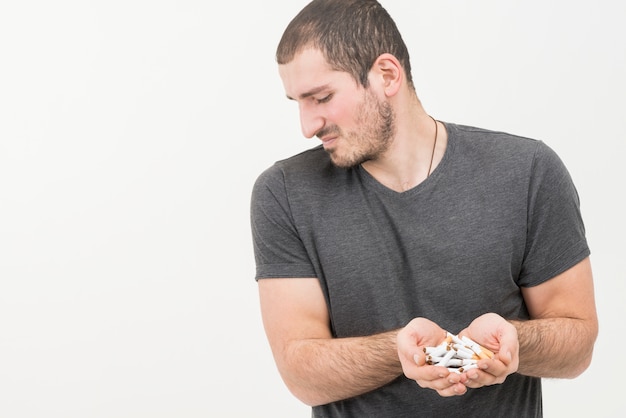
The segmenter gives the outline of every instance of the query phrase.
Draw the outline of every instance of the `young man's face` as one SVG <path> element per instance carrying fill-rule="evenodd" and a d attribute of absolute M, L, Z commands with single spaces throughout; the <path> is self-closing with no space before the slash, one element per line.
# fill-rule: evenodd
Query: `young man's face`
<path fill-rule="evenodd" d="M 334 164 L 341 167 L 352 167 L 369 160 L 375 160 L 385 152 L 394 133 L 394 112 L 387 102 L 379 100 L 372 91 L 359 85 L 349 73 L 334 70 L 329 66 L 321 52 L 317 49 L 309 48 L 296 55 L 291 62 L 278 67 L 288 98 L 297 101 L 299 105 L 302 132 L 307 139 L 316 136 L 321 139 L 325 150 L 329 153 Z"/>

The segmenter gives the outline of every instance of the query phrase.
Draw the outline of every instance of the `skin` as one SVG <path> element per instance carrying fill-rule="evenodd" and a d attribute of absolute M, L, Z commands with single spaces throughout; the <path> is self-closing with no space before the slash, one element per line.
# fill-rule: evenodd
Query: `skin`
<path fill-rule="evenodd" d="M 441 329 L 435 324 L 423 318 L 414 318 L 398 335 L 398 353 L 406 376 L 415 380 L 422 387 L 434 389 L 442 396 L 463 395 L 468 389 L 502 383 L 509 374 L 516 372 L 526 375 L 550 378 L 575 378 L 588 368 L 592 358 L 593 347 L 598 331 L 590 258 L 587 258 L 565 272 L 535 287 L 521 289 L 532 319 L 527 321 L 508 321 L 493 313 L 486 314 L 476 319 L 459 334 L 467 336 L 497 354 L 493 360 L 479 360 L 479 368 L 460 375 L 449 373 L 444 368 L 426 365 L 422 348 L 440 343 L 444 338 Z"/>
<path fill-rule="evenodd" d="M 384 54 L 379 57 L 372 68 L 369 78 L 370 85 L 368 89 L 363 88 L 346 72 L 334 71 L 326 62 L 321 52 L 315 49 L 305 49 L 289 63 L 278 67 L 288 98 L 298 103 L 302 133 L 306 138 L 319 137 L 335 163 L 342 166 L 349 166 L 361 162 L 362 167 L 389 188 L 401 192 L 414 187 L 426 178 L 433 153 L 435 126 L 433 121 L 425 112 L 413 90 L 409 89 L 404 76 L 404 72 L 396 58 L 389 54 Z M 382 105 L 390 107 L 394 118 L 393 137 L 381 139 L 377 134 L 381 132 L 379 112 Z M 433 160 L 433 169 L 443 156 L 447 139 L 443 125 L 439 123 L 437 146 Z"/>
<path fill-rule="evenodd" d="M 415 318 L 403 328 L 376 335 L 350 338 L 332 338 L 325 299 L 317 279 L 305 278 L 259 280 L 260 305 L 265 330 L 279 371 L 287 387 L 302 402 L 314 406 L 357 396 L 389 383 L 403 373 L 424 388 L 435 390 L 442 396 L 460 396 L 472 388 L 502 383 L 508 375 L 515 372 L 539 377 L 574 378 L 588 367 L 598 330 L 590 262 L 588 258 L 566 271 L 539 286 L 521 289 L 532 319 L 528 321 L 508 321 L 492 312 L 476 318 L 462 333 L 497 354 L 493 359 L 479 361 L 479 368 L 462 374 L 450 373 L 445 368 L 425 365 L 422 347 L 438 345 L 444 338 L 445 330 L 426 318 Z M 321 53 L 314 49 L 304 49 L 291 62 L 278 67 L 288 97 L 298 103 L 303 134 L 308 138 L 319 136 L 335 164 L 347 166 L 358 163 L 382 184 L 400 193 L 416 186 L 427 177 L 432 155 L 434 170 L 444 154 L 447 141 L 444 127 L 439 125 L 439 135 L 434 145 L 435 125 L 407 83 L 402 67 L 393 55 L 383 54 L 375 61 L 369 76 L 370 86 L 365 90 L 349 74 L 331 69 Z M 379 110 L 386 107 L 393 112 L 392 134 L 387 138 L 378 138 L 387 122 Z"/>

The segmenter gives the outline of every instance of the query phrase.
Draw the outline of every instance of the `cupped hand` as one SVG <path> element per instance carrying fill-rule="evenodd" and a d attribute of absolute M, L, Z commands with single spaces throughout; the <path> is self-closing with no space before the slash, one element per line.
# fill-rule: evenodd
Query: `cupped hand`
<path fill-rule="evenodd" d="M 496 354 L 493 358 L 480 360 L 478 364 L 478 369 L 473 369 L 461 374 L 461 383 L 470 388 L 475 388 L 503 383 L 507 376 L 517 371 L 519 364 L 519 344 L 516 327 L 495 313 L 487 313 L 477 318 L 466 328 L 460 332 L 458 336 L 465 336 Z"/>
<path fill-rule="evenodd" d="M 440 396 L 448 397 L 465 394 L 467 387 L 462 381 L 463 375 L 448 371 L 446 367 L 427 365 L 425 358 L 424 347 L 437 346 L 445 340 L 447 332 L 430 320 L 423 318 L 415 318 L 399 331 L 397 338 L 398 354 L 405 376 L 416 381 L 420 387 L 436 390 Z"/>

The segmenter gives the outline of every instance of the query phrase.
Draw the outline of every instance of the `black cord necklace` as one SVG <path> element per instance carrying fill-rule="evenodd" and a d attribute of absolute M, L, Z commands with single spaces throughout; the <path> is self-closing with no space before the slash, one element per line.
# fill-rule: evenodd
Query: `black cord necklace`
<path fill-rule="evenodd" d="M 430 176 L 433 162 L 434 158 L 435 150 L 437 142 L 438 130 L 438 124 L 436 120 L 431 116 L 429 115 L 430 118 L 434 121 L 435 125 L 435 134 L 433 148 L 432 152 L 431 159 L 427 175 L 428 178 Z"/>

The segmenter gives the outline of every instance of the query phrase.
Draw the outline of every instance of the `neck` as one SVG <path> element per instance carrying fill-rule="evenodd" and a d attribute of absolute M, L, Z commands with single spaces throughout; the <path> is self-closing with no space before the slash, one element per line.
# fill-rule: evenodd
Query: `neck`
<path fill-rule="evenodd" d="M 397 114 L 396 134 L 393 139 L 388 150 L 380 158 L 363 163 L 362 167 L 381 183 L 394 191 L 403 192 L 412 189 L 424 181 L 436 167 L 443 155 L 447 141 L 447 136 L 443 124 L 437 122 L 423 110 L 419 101 L 411 114 Z"/>

